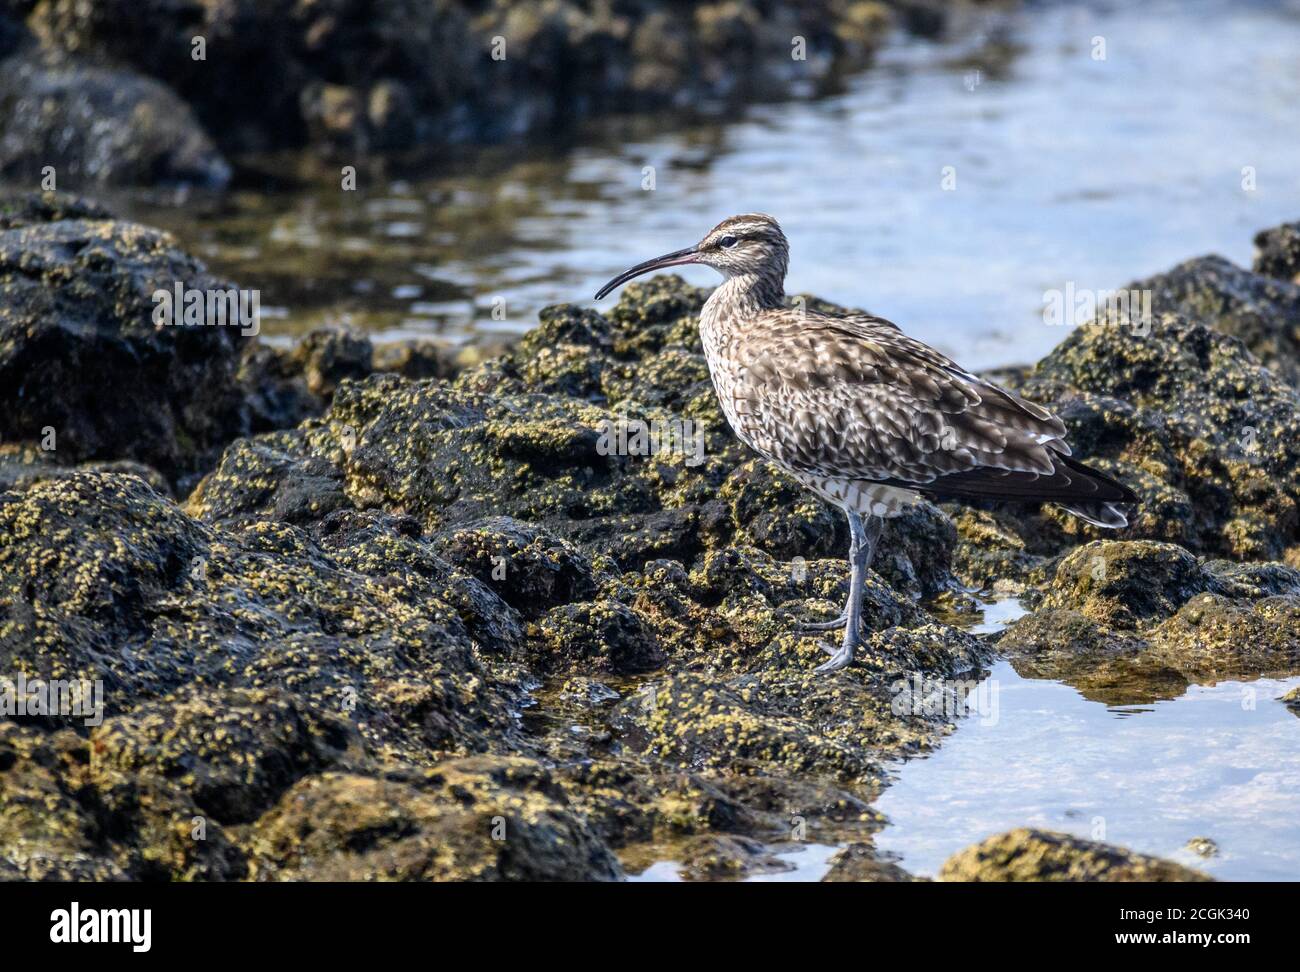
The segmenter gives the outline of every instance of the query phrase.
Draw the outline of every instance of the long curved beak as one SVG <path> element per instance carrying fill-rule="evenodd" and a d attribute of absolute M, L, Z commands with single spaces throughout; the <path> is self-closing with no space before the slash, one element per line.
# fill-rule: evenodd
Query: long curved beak
<path fill-rule="evenodd" d="M 596 300 L 602 299 L 615 289 L 635 277 L 666 267 L 698 262 L 698 250 L 696 245 L 688 248 L 672 252 L 634 266 L 620 274 L 605 284 L 595 295 Z"/>

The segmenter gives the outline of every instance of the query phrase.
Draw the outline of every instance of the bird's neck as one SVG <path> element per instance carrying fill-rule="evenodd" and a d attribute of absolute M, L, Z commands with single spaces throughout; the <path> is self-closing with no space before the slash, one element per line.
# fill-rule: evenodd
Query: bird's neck
<path fill-rule="evenodd" d="M 710 298 L 709 303 L 719 308 L 724 307 L 730 311 L 745 316 L 755 315 L 763 311 L 783 307 L 785 302 L 782 276 L 771 274 L 747 273 L 729 277 L 718 287 Z"/>

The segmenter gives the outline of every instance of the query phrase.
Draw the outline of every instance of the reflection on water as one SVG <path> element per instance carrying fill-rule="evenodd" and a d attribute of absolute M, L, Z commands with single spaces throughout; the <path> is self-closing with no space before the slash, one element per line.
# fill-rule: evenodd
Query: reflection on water
<path fill-rule="evenodd" d="M 948 856 L 991 835 L 1024 825 L 1062 831 L 1173 859 L 1223 879 L 1300 880 L 1300 823 L 1294 810 L 1300 802 L 1300 720 L 1276 699 L 1300 682 L 1300 677 L 1190 687 L 1179 699 L 1138 706 L 1108 706 L 1087 700 L 1060 682 L 1022 679 L 1007 662 L 1000 662 L 989 675 L 999 694 L 999 718 L 992 724 L 968 718 L 935 754 L 899 766 L 895 780 L 875 804 L 891 822 L 875 839 L 878 849 L 901 856 L 901 866 L 915 874 L 934 875 Z M 1218 856 L 1204 858 L 1185 848 L 1190 839 L 1208 837 L 1219 846 Z"/>
<path fill-rule="evenodd" d="M 545 303 L 586 300 L 613 273 L 652 255 L 688 244 L 723 215 L 757 208 L 779 216 L 793 241 L 790 288 L 882 313 L 976 368 L 1038 358 L 1063 336 L 1042 322 L 1043 292 L 1072 283 L 1079 289 L 1109 289 L 1209 250 L 1248 263 L 1253 231 L 1300 215 L 1300 140 L 1294 137 L 1300 100 L 1300 11 L 1295 4 L 1204 1 L 1131 5 L 1070 3 L 988 15 L 987 27 L 943 45 L 900 35 L 840 96 L 752 108 L 729 124 L 672 125 L 665 119 L 606 120 L 583 130 L 576 146 L 482 151 L 460 161 L 408 166 L 399 179 L 363 173 L 357 192 L 343 192 L 334 181 L 306 192 L 237 193 L 226 202 L 172 209 L 127 204 L 139 218 L 168 225 L 219 270 L 263 292 L 263 304 L 287 309 L 265 329 L 282 335 L 326 321 L 346 321 L 398 337 L 417 335 L 455 342 L 526 329 Z M 712 284 L 711 272 L 693 267 L 691 281 Z M 646 166 L 654 167 L 654 191 L 642 189 Z M 1243 170 L 1250 168 L 1257 188 L 1243 190 Z M 266 172 L 286 172 L 280 160 L 265 160 Z M 951 167 L 955 189 L 943 189 L 944 167 Z"/>

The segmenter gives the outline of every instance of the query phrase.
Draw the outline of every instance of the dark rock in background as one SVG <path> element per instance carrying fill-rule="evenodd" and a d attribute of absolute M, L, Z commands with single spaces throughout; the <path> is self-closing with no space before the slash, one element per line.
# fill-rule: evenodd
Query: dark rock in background
<path fill-rule="evenodd" d="M 1258 233 L 1254 239 L 1256 254 L 1252 267 L 1255 273 L 1283 280 L 1295 284 L 1300 284 L 1300 223 L 1289 223 Z"/>
<path fill-rule="evenodd" d="M 11 48 L 30 35 L 46 56 L 74 56 L 87 66 L 129 68 L 159 80 L 186 101 L 224 150 L 235 153 L 314 143 L 351 153 L 475 139 L 497 139 L 558 127 L 597 112 L 788 97 L 795 84 L 825 89 L 843 71 L 866 64 L 895 18 L 896 4 L 826 0 L 794 5 L 755 0 L 679 7 L 654 0 L 633 0 L 615 5 L 582 2 L 466 3 L 455 0 L 334 0 L 305 4 L 290 0 L 237 0 L 216 4 L 193 0 L 47 0 L 12 13 Z M 941 5 L 906 3 L 904 23 L 932 34 L 940 30 L 948 12 Z M 808 57 L 798 62 L 790 56 L 793 37 L 804 37 Z M 195 59 L 195 38 L 203 38 L 206 57 Z"/>

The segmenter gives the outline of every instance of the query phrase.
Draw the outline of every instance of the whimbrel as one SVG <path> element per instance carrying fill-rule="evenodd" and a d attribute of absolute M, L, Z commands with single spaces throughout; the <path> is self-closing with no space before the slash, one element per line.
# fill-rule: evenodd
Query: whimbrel
<path fill-rule="evenodd" d="M 816 670 L 833 671 L 849 664 L 861 640 L 860 628 L 865 572 L 873 558 L 885 518 L 897 516 L 921 498 L 1051 501 L 1096 526 L 1119 528 L 1128 524 L 1117 504 L 1137 501 L 1131 489 L 1071 458 L 1064 424 L 1053 413 L 969 372 L 884 319 L 865 314 L 835 315 L 787 306 L 784 291 L 789 245 L 776 220 L 764 214 L 743 214 L 723 220 L 697 244 L 636 265 L 609 281 L 596 295 L 597 300 L 632 278 L 666 267 L 700 263 L 718 270 L 725 278 L 703 307 L 699 327 L 712 381 L 727 420 L 743 442 L 846 513 L 850 532 L 850 591 L 844 612 L 834 621 L 804 626 L 804 631 L 846 629 L 839 648 L 822 643 L 830 659 Z"/>

